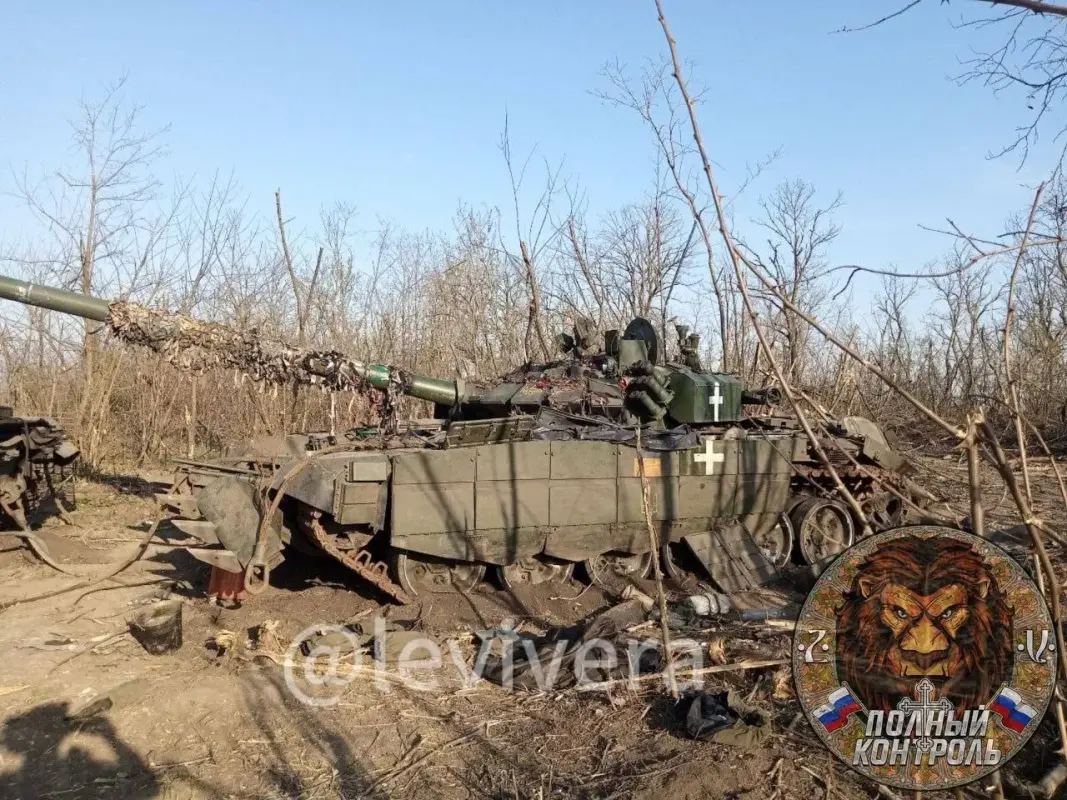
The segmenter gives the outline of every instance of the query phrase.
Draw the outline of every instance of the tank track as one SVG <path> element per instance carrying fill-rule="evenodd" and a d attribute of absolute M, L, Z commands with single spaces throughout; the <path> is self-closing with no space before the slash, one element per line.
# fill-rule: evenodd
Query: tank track
<path fill-rule="evenodd" d="M 912 490 L 907 479 L 895 472 L 872 465 L 864 465 L 862 470 L 850 463 L 842 464 L 834 463 L 834 469 L 863 508 L 882 500 L 891 501 L 899 499 L 894 491 L 906 497 L 920 509 L 926 509 L 930 504 L 930 500 Z M 803 481 L 803 485 L 797 488 L 805 495 L 810 495 L 815 490 L 832 497 L 837 495 L 830 471 L 823 466 L 813 467 L 799 465 L 794 467 L 795 480 Z M 914 513 L 914 509 L 906 506 L 902 511 L 902 518 Z M 892 522 L 888 527 L 901 523 L 902 519 Z M 872 521 L 872 528 L 879 530 Z"/>
<path fill-rule="evenodd" d="M 406 604 L 411 601 L 404 589 L 390 579 L 387 566 L 384 562 L 375 562 L 370 551 L 361 546 L 370 540 L 370 536 L 350 549 L 344 549 L 338 545 L 338 537 L 331 535 L 322 523 L 322 512 L 304 506 L 299 517 L 299 528 L 322 550 L 401 604 Z"/>

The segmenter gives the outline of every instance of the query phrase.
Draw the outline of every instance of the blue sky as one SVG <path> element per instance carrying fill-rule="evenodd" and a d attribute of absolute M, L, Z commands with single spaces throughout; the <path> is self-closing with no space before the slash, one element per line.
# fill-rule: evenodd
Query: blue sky
<path fill-rule="evenodd" d="M 508 177 L 497 147 L 507 109 L 515 151 L 565 161 L 565 174 L 581 182 L 593 212 L 639 199 L 651 180 L 653 150 L 647 133 L 634 114 L 606 106 L 589 92 L 604 86 L 600 67 L 615 59 L 635 66 L 666 51 L 653 0 L 541 0 L 537 2 L 279 2 L 275 0 L 165 3 L 59 1 L 5 4 L 5 44 L 0 53 L 0 166 L 52 169 L 68 156 L 71 118 L 82 95 L 94 96 L 102 84 L 128 72 L 126 95 L 144 106 L 147 124 L 169 124 L 167 171 L 202 177 L 232 170 L 254 206 L 269 213 L 273 189 L 282 187 L 288 214 L 313 227 L 320 207 L 342 200 L 356 205 L 367 228 L 380 216 L 411 228 L 446 228 L 460 200 L 508 207 Z M 829 199 L 840 189 L 846 202 L 837 219 L 844 229 L 831 255 L 835 261 L 912 270 L 946 250 L 947 240 L 919 230 L 919 224 L 940 225 L 946 216 L 982 235 L 997 234 L 1005 215 L 1028 204 L 1031 189 L 1050 163 L 1051 148 L 1041 148 L 1021 172 L 1016 158 L 988 161 L 985 154 L 1007 142 L 1027 111 L 1021 97 L 996 98 L 983 86 L 960 87 L 948 79 L 979 34 L 950 27 L 965 4 L 929 2 L 889 24 L 861 33 L 832 35 L 842 25 L 858 25 L 897 7 L 897 0 L 794 2 L 790 0 L 666 0 L 667 13 L 682 51 L 715 98 L 701 109 L 704 131 L 727 194 L 753 164 L 781 146 L 784 154 L 754 187 L 737 220 L 746 223 L 752 201 L 779 181 L 802 176 Z M 27 233 L 25 215 L 0 197 L 0 239 Z M 0 189 L 10 188 L 10 171 L 0 172 Z"/>

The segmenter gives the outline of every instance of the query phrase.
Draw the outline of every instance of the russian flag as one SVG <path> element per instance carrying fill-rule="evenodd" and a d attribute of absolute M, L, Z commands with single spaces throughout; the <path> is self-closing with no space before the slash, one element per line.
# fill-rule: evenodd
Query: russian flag
<path fill-rule="evenodd" d="M 1021 734 L 1027 726 L 1037 715 L 1036 710 L 1022 702 L 1022 697 L 1010 688 L 1004 688 L 996 697 L 990 707 L 995 712 L 1002 718 L 1004 726 L 1013 731 Z"/>
<path fill-rule="evenodd" d="M 826 730 L 831 733 L 836 731 L 848 724 L 849 718 L 852 714 L 863 710 L 862 706 L 858 703 L 847 688 L 843 686 L 829 695 L 827 704 L 815 709 L 813 713 Z"/>

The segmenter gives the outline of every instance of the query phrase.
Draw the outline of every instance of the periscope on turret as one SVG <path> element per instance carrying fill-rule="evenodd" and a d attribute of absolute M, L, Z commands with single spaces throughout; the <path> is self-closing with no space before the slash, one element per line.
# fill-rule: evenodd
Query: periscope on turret
<path fill-rule="evenodd" d="M 654 326 L 641 317 L 600 337 L 585 319 L 559 338 L 557 360 L 517 366 L 495 383 L 473 383 L 412 373 L 399 367 L 365 364 L 339 352 L 301 348 L 255 333 L 120 301 L 112 302 L 0 276 L 0 298 L 105 322 L 120 342 L 153 350 L 181 369 L 235 368 L 258 380 L 417 398 L 432 405 L 432 419 L 402 422 L 394 418 L 338 435 L 295 433 L 282 439 L 252 441 L 245 452 L 206 462 L 179 460 L 180 491 L 161 499 L 173 509 L 175 524 L 203 541 L 189 552 L 212 566 L 220 592 L 261 592 L 273 566 L 296 553 L 324 550 L 399 603 L 442 588 L 469 590 L 491 573 L 503 589 L 570 579 L 579 568 L 590 581 L 613 588 L 648 575 L 656 558 L 670 580 L 685 582 L 690 569 L 725 593 L 764 585 L 792 563 L 821 565 L 852 543 L 860 526 L 795 418 L 778 408 L 782 397 L 776 387 L 748 387 L 740 376 L 709 371 L 701 363 L 699 336 L 678 325 L 677 359 L 671 359 Z M 901 523 L 909 506 L 924 503 L 906 477 L 912 467 L 872 421 L 848 416 L 818 431 L 824 450 L 837 454 L 833 465 L 877 531 Z M 643 503 L 647 484 L 652 524 L 660 546 L 653 553 Z"/>

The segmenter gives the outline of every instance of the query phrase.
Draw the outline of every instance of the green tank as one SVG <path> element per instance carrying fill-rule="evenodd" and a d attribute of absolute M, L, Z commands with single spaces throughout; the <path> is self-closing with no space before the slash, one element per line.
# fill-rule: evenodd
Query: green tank
<path fill-rule="evenodd" d="M 189 551 L 223 571 L 244 575 L 247 591 L 261 591 L 267 572 L 293 553 L 331 555 L 400 603 L 439 589 L 468 590 L 491 574 L 502 588 L 564 580 L 580 568 L 584 576 L 611 589 L 650 572 L 654 557 L 671 580 L 695 575 L 730 593 L 766 584 L 790 563 L 819 565 L 851 544 L 861 528 L 795 417 L 778 409 L 782 399 L 774 388 L 747 387 L 738 376 L 709 371 L 699 362 L 700 337 L 677 325 L 677 358 L 670 359 L 655 327 L 640 317 L 623 329 L 598 333 L 584 319 L 558 338 L 558 360 L 521 366 L 494 382 L 468 382 L 413 374 L 401 368 L 360 363 L 338 352 L 311 350 L 184 316 L 30 284 L 0 276 L 0 297 L 106 322 L 119 340 L 151 348 L 183 367 L 213 365 L 241 370 L 256 380 L 314 385 L 337 391 L 367 391 L 381 399 L 382 424 L 338 434 L 308 433 L 262 438 L 223 459 L 205 462 L 178 459 L 175 489 L 163 498 L 176 514 L 174 524 L 206 545 Z M 819 425 L 819 439 L 836 472 L 861 504 L 875 531 L 903 523 L 910 502 L 922 507 L 930 497 L 907 478 L 913 468 L 869 419 L 849 417 Z M 429 402 L 430 419 L 399 421 L 395 405 L 402 394 Z M 651 552 L 644 489 L 649 517 L 661 544 L 660 553 Z"/>

